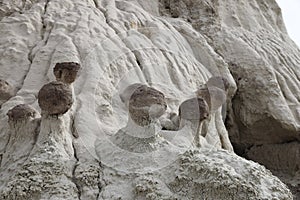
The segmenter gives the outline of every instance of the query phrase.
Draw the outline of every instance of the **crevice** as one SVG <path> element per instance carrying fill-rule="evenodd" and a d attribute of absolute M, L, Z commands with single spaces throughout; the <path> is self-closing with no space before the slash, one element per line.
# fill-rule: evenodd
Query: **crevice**
<path fill-rule="evenodd" d="M 96 8 L 99 8 L 99 5 L 97 0 L 93 0 L 94 3 Z"/>
<path fill-rule="evenodd" d="M 75 147 L 73 142 L 72 145 L 74 152 L 74 157 L 76 160 L 72 173 L 72 181 L 75 185 L 77 189 L 78 197 L 79 200 L 81 200 L 81 192 L 82 194 L 81 188 L 77 181 L 76 176 L 76 170 L 79 164 L 79 160 L 77 156 L 77 152 Z"/>
<path fill-rule="evenodd" d="M 45 37 L 47 25 L 45 21 L 45 16 L 47 13 L 48 4 L 50 3 L 50 0 L 46 0 L 44 7 L 44 12 L 42 16 L 41 17 L 42 27 L 41 32 L 41 34 L 42 42 L 46 37 Z M 51 30 L 50 30 L 47 36 L 47 38 L 45 41 L 45 44 L 47 44 Z"/>
<path fill-rule="evenodd" d="M 100 170 L 99 170 L 98 185 L 98 191 L 99 191 L 97 195 L 96 199 L 99 199 L 100 195 L 102 191 L 102 189 L 104 186 L 105 185 L 103 180 L 101 179 L 104 177 L 103 174 L 103 165 L 102 167 L 101 162 L 99 162 L 99 166 Z"/>
<path fill-rule="evenodd" d="M 78 138 L 79 136 L 79 135 L 76 129 L 75 121 L 75 117 L 73 114 L 71 117 L 71 132 L 74 138 Z M 75 153 L 75 149 L 73 145 L 74 151 Z"/>
<path fill-rule="evenodd" d="M 28 51 L 27 59 L 29 62 L 30 63 L 25 75 L 23 78 L 23 81 L 21 85 L 23 85 L 25 81 L 29 71 L 31 70 L 32 65 L 35 55 L 33 55 L 33 50 L 39 45 L 40 41 L 38 41 L 31 47 L 28 46 Z M 44 18 L 47 11 L 47 7 L 50 1 L 51 0 L 46 0 L 44 7 L 44 11 L 45 12 L 41 13 L 41 17 L 42 29 L 41 28 L 40 33 L 41 41 L 43 41 L 45 39 L 46 27 Z M 47 38 L 45 42 L 45 46 L 47 44 L 49 37 L 50 34 L 52 29 L 48 32 Z"/>

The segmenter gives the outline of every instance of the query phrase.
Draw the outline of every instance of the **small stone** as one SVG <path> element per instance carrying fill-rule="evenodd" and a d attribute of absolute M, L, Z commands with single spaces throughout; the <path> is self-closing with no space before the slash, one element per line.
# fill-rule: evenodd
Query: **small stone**
<path fill-rule="evenodd" d="M 38 101 L 39 105 L 43 112 L 43 113 L 51 115 L 58 115 L 66 113 L 71 107 L 73 102 L 72 94 L 72 90 L 71 89 L 68 85 L 61 82 L 55 81 L 47 84 L 43 86 L 40 90 L 38 94 Z"/>
<path fill-rule="evenodd" d="M 74 82 L 77 76 L 77 74 L 80 68 L 80 66 L 78 63 L 72 62 L 65 62 L 61 63 L 57 63 L 54 68 L 53 71 L 57 81 L 59 81 L 63 82 L 67 84 L 70 84 Z"/>
<path fill-rule="evenodd" d="M 141 126 L 146 126 L 150 124 L 153 119 L 157 119 L 161 116 L 163 115 L 167 108 L 167 103 L 166 105 L 165 97 L 163 93 L 151 87 L 146 86 L 142 85 L 135 90 L 131 96 L 129 102 L 129 111 L 130 115 L 134 122 Z"/>
<path fill-rule="evenodd" d="M 7 114 L 9 118 L 9 121 L 18 121 L 27 120 L 31 118 L 35 118 L 36 114 L 37 114 L 36 110 L 32 107 L 26 104 L 21 104 L 19 105 L 18 105 L 9 110 Z"/>

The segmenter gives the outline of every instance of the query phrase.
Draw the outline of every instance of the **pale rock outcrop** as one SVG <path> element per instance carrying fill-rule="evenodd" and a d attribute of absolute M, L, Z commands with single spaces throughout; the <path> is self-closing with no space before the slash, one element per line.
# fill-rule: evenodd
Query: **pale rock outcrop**
<path fill-rule="evenodd" d="M 73 98 L 77 101 L 70 110 L 63 115 L 55 116 L 42 115 L 40 129 L 35 143 L 32 136 L 25 146 L 28 158 L 13 171 L 6 172 L 1 166 L 0 174 L 6 174 L 0 183 L 0 198 L 7 199 L 159 199 L 185 198 L 230 199 L 292 199 L 291 194 L 285 185 L 262 166 L 222 150 L 221 133 L 228 134 L 219 109 L 208 123 L 208 134 L 211 140 L 218 143 L 209 149 L 187 149 L 168 143 L 152 153 L 138 154 L 118 149 L 107 140 L 127 124 L 128 109 L 118 96 L 121 90 L 134 83 L 142 83 L 161 91 L 165 96 L 169 114 L 177 111 L 180 103 L 187 99 L 212 76 L 223 76 L 229 81 L 227 100 L 227 122 L 231 138 L 238 152 L 244 152 L 248 147 L 262 144 L 290 142 L 299 140 L 299 59 L 299 50 L 289 38 L 285 30 L 279 8 L 274 0 L 267 1 L 249 0 L 236 1 L 182 0 L 177 1 L 115 0 L 90 1 L 86 0 L 55 0 L 25 1 L 6 1 L 0 5 L 1 14 L 0 33 L 0 78 L 6 80 L 18 90 L 16 96 L 3 103 L 0 110 L 0 158 L 5 154 L 8 141 L 11 134 L 6 114 L 9 109 L 18 104 L 29 104 L 39 111 L 37 97 L 41 86 L 55 80 L 53 69 L 56 63 L 70 61 L 81 64 L 80 74 L 72 85 L 74 87 Z M 6 162 L 6 168 L 14 167 L 14 162 Z M 74 138 L 75 133 L 80 137 Z"/>
<path fill-rule="evenodd" d="M 232 106 L 227 106 L 229 113 L 227 120 L 231 140 L 237 152 L 242 155 L 252 146 L 257 146 L 269 144 L 279 144 L 293 141 L 299 143 L 300 122 L 299 101 L 299 69 L 300 53 L 299 49 L 296 45 L 288 36 L 282 18 L 280 9 L 275 1 L 258 1 L 254 0 L 238 3 L 231 1 L 171 0 L 173 1 L 160 1 L 160 12 L 166 16 L 176 17 L 190 22 L 192 26 L 206 37 L 208 42 L 212 47 L 229 65 L 229 69 L 237 84 L 238 90 L 232 102 Z M 277 153 L 274 151 L 269 154 L 270 157 L 276 157 Z M 264 160 L 260 159 L 260 163 L 264 165 Z"/>
<path fill-rule="evenodd" d="M 160 144 L 164 141 L 157 136 L 160 129 L 157 123 L 158 118 L 163 115 L 166 110 L 167 106 L 165 101 L 164 94 L 154 88 L 143 85 L 141 85 L 134 90 L 129 100 L 129 113 L 127 125 L 116 133 L 110 139 L 113 144 L 116 145 L 116 148 L 120 148 L 126 151 L 134 152 L 139 153 L 145 153 L 155 151 Z"/>
<path fill-rule="evenodd" d="M 1 168 L 0 175 L 1 179 L 0 181 L 0 185 L 7 183 L 11 177 L 15 175 L 16 171 L 21 168 L 28 158 L 35 144 L 38 135 L 40 123 L 40 119 L 36 119 L 37 112 L 34 108 L 25 104 L 21 104 L 14 107 L 8 111 L 8 121 L 9 127 L 6 134 L 8 134 L 8 140 L 5 146 L 5 150 L 2 157 L 0 168 Z"/>
<path fill-rule="evenodd" d="M 149 171 L 143 174 L 137 173 L 127 173 L 123 171 L 116 171 L 109 167 L 104 167 L 103 172 L 103 182 L 102 189 L 98 199 L 187 199 L 187 197 L 191 199 L 225 199 L 223 200 L 236 199 L 293 199 L 287 190 L 282 188 L 283 184 L 267 170 L 263 167 L 258 165 L 251 161 L 246 161 L 236 155 L 231 154 L 222 150 L 220 151 L 205 149 L 199 150 L 188 150 L 166 167 L 153 172 Z M 169 156 L 163 154 L 165 160 Z"/>

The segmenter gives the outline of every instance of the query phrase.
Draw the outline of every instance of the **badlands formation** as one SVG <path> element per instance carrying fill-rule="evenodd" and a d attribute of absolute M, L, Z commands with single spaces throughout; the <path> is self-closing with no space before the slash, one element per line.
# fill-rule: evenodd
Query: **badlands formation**
<path fill-rule="evenodd" d="M 280 9 L 275 0 L 151 0 L 3 0 L 0 4 L 0 192 L 0 199 L 11 200 L 35 199 L 52 200 L 62 199 L 101 200 L 121 199 L 125 200 L 140 199 L 251 199 L 270 199 L 287 200 L 300 199 L 300 51 L 288 35 L 283 22 Z M 219 87 L 211 77 L 221 77 L 225 80 Z M 140 87 L 146 88 L 147 93 L 135 94 Z M 199 102 L 194 111 L 190 105 Z"/>

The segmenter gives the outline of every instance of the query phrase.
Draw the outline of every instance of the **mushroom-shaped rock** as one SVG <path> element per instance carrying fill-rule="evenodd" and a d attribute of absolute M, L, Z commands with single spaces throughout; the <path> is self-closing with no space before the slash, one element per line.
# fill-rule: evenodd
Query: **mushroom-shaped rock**
<path fill-rule="evenodd" d="M 57 63 L 54 68 L 53 71 L 57 81 L 59 81 L 63 82 L 67 84 L 70 84 L 74 82 L 76 78 L 78 72 L 80 68 L 80 66 L 78 63 L 72 62 L 65 62 L 61 63 Z"/>
<path fill-rule="evenodd" d="M 180 119 L 184 119 L 190 121 L 202 121 L 207 118 L 208 118 L 209 114 L 209 108 L 205 100 L 201 98 L 197 97 L 199 98 L 192 98 L 185 101 L 180 105 L 179 110 L 179 115 Z"/>
<path fill-rule="evenodd" d="M 203 99 L 207 102 L 210 111 L 215 111 L 225 103 L 226 103 L 226 93 L 224 90 L 217 87 L 212 86 L 210 87 L 203 87 L 197 90 L 196 93 L 197 96 Z"/>
<path fill-rule="evenodd" d="M 151 87 L 146 86 L 142 85 L 135 90 L 131 96 L 129 102 L 129 111 L 131 119 L 136 123 L 141 126 L 146 126 L 150 124 L 153 119 L 157 119 L 161 116 L 163 115 L 167 108 L 167 103 L 166 105 L 165 97 L 163 93 Z"/>
<path fill-rule="evenodd" d="M 43 86 L 40 90 L 38 94 L 38 101 L 39 105 L 42 110 L 43 113 L 50 115 L 58 115 L 66 113 L 71 107 L 73 102 L 72 94 L 72 90 L 71 89 L 68 85 L 61 82 L 54 81 L 47 84 Z"/>
<path fill-rule="evenodd" d="M 9 118 L 9 121 L 18 121 L 27 120 L 31 118 L 35 118 L 36 114 L 37 114 L 36 110 L 32 107 L 26 104 L 21 104 L 19 105 L 18 105 L 9 110 L 7 114 Z"/>
<path fill-rule="evenodd" d="M 180 127 L 182 128 L 187 125 L 185 121 L 190 121 L 189 125 L 193 133 L 191 134 L 195 135 L 194 142 L 194 144 L 198 147 L 199 147 L 204 143 L 200 140 L 201 136 L 201 132 L 203 121 L 209 117 L 209 108 L 205 100 L 201 98 L 197 97 L 198 98 L 192 98 L 185 101 L 180 105 L 179 109 Z"/>
<path fill-rule="evenodd" d="M 207 81 L 206 85 L 208 88 L 212 87 L 216 87 L 221 89 L 225 91 L 229 90 L 230 84 L 227 78 L 220 76 L 214 76 L 212 77 Z"/>
<path fill-rule="evenodd" d="M 0 80 L 0 105 L 15 95 L 15 91 L 14 87 L 7 82 L 1 79 Z"/>

